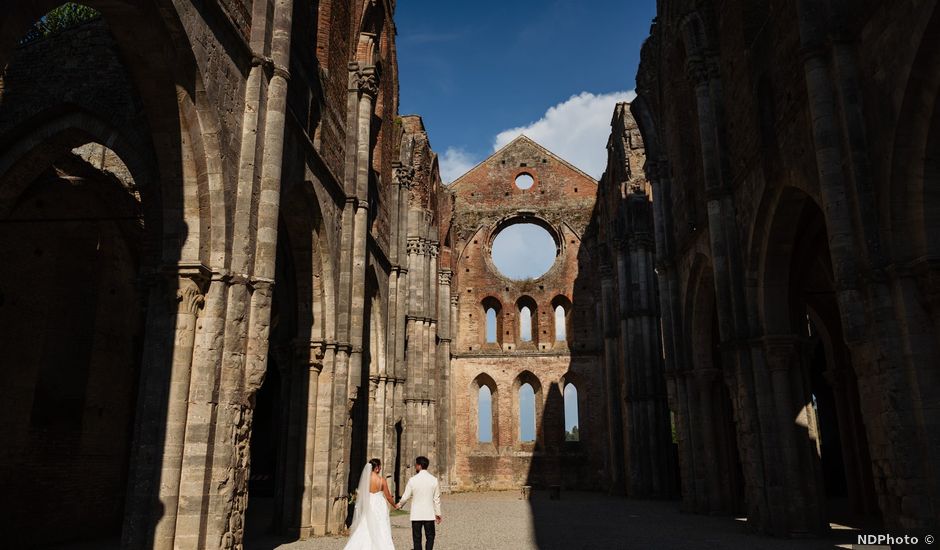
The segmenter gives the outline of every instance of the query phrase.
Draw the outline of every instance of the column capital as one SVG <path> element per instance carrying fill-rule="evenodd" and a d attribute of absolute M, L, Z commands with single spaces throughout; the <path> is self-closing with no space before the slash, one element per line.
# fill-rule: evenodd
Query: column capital
<path fill-rule="evenodd" d="M 450 286 L 451 284 L 453 274 L 451 270 L 446 268 L 443 268 L 438 271 L 438 279 L 440 285 Z"/>
<path fill-rule="evenodd" d="M 185 314 L 197 315 L 204 305 L 204 295 L 203 290 L 197 282 L 193 278 L 180 276 L 176 294 L 176 298 L 178 305 L 178 313 Z"/>
<path fill-rule="evenodd" d="M 408 166 L 400 165 L 394 168 L 394 177 L 396 182 L 402 187 L 409 189 L 413 187 L 416 179 L 416 169 L 412 166 Z"/>
<path fill-rule="evenodd" d="M 419 255 L 423 254 L 424 250 L 424 244 L 420 237 L 408 237 L 406 241 L 406 250 L 407 254 L 412 255 Z"/>
<path fill-rule="evenodd" d="M 357 69 L 355 75 L 356 82 L 359 93 L 365 96 L 368 96 L 374 99 L 377 95 L 379 86 L 379 74 L 375 66 L 371 66 Z"/>
<path fill-rule="evenodd" d="M 213 274 L 211 269 L 199 262 L 179 262 L 176 264 L 163 266 L 160 271 L 167 280 L 177 288 L 175 297 L 179 313 L 197 315 L 204 305 L 204 296 Z"/>

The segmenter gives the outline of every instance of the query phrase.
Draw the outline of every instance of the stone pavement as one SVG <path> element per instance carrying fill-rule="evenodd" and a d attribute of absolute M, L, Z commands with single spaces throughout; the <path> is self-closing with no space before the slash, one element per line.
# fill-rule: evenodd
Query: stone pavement
<path fill-rule="evenodd" d="M 715 517 L 680 513 L 676 501 L 639 501 L 591 493 L 566 492 L 560 501 L 548 500 L 545 493 L 537 492 L 531 501 L 520 500 L 518 492 L 451 493 L 443 496 L 444 523 L 439 526 L 435 550 L 482 550 L 501 549 L 524 550 L 558 550 L 692 549 L 707 548 L 713 550 L 751 549 L 760 550 L 850 548 L 855 536 L 853 531 L 841 527 L 824 539 L 787 540 L 747 534 L 744 522 L 728 517 Z M 342 550 L 347 537 L 325 537 L 278 545 L 277 541 L 246 541 L 245 550 Z M 410 527 L 407 515 L 392 517 L 393 538 L 397 550 L 411 550 Z"/>

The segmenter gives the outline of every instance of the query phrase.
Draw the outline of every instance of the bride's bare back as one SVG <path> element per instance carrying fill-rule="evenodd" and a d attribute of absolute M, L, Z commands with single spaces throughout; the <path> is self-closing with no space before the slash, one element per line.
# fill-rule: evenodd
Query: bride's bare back
<path fill-rule="evenodd" d="M 386 499 L 393 508 L 395 505 L 394 500 L 390 492 L 386 479 L 379 474 L 373 471 L 371 475 L 370 486 L 370 493 L 376 493 L 383 492 Z"/>

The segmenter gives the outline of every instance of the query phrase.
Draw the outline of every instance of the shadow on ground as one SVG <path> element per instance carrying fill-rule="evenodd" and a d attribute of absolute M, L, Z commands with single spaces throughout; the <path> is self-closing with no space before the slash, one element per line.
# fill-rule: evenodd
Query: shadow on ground
<path fill-rule="evenodd" d="M 559 550 L 606 549 L 613 550 L 651 548 L 664 549 L 778 549 L 795 548 L 818 549 L 850 548 L 855 539 L 855 531 L 835 530 L 828 537 L 812 539 L 777 539 L 751 533 L 747 530 L 744 520 L 726 516 L 710 516 L 679 513 L 677 501 L 645 501 L 585 492 L 562 492 L 560 500 L 550 500 L 548 491 L 535 491 L 529 501 L 536 548 L 540 550 Z"/>

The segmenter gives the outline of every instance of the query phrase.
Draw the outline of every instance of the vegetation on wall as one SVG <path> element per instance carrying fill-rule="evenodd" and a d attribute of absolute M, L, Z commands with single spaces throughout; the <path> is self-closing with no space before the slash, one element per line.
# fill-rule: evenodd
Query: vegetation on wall
<path fill-rule="evenodd" d="M 92 8 L 79 4 L 70 2 L 53 9 L 33 24 L 21 40 L 20 44 L 27 44 L 56 34 L 67 29 L 100 17 L 100 13 Z"/>

